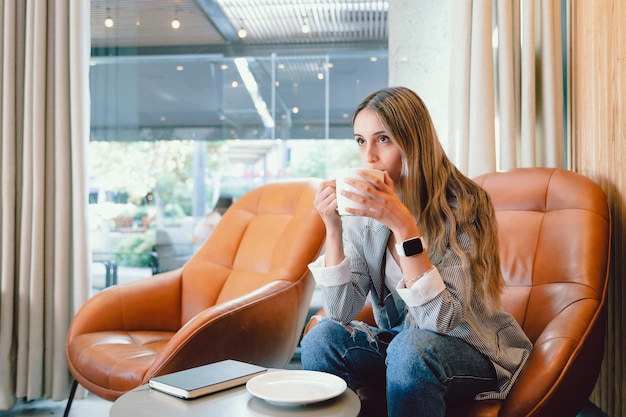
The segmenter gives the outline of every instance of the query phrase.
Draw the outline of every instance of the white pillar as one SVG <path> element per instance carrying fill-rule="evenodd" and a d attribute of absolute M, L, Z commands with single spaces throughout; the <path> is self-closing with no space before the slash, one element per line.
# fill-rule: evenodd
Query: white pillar
<path fill-rule="evenodd" d="M 389 86 L 404 86 L 412 89 L 423 99 L 430 111 L 441 142 L 447 148 L 448 116 L 448 99 L 450 40 L 450 14 L 451 0 L 389 0 L 388 26 L 389 30 Z"/>

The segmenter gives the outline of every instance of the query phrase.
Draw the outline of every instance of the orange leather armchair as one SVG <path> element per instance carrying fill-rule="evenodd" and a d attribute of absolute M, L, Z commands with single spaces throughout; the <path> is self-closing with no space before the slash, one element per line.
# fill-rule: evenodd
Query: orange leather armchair
<path fill-rule="evenodd" d="M 202 247 L 182 268 L 131 283 L 110 287 L 88 300 L 72 320 L 67 337 L 67 364 L 75 380 L 66 409 L 67 416 L 77 383 L 98 396 L 112 401 L 131 389 L 148 382 L 151 377 L 202 365 L 228 358 L 241 360 L 269 367 L 284 367 L 292 356 L 301 336 L 315 284 L 306 266 L 317 257 L 324 243 L 325 229 L 313 203 L 317 183 L 313 181 L 295 181 L 265 185 L 246 194 L 231 206 Z"/>
<path fill-rule="evenodd" d="M 503 296 L 503 307 L 514 316 L 534 344 L 534 350 L 505 401 L 477 401 L 463 404 L 448 404 L 446 416 L 499 417 L 528 416 L 563 417 L 576 415 L 587 401 L 595 385 L 603 358 L 606 326 L 606 297 L 610 252 L 611 219 L 606 197 L 599 186 L 581 175 L 566 170 L 545 168 L 523 168 L 504 172 L 486 174 L 475 179 L 491 196 L 498 220 L 502 274 L 508 285 Z M 371 305 L 366 305 L 358 318 L 374 325 Z M 317 323 L 312 318 L 305 331 Z"/>

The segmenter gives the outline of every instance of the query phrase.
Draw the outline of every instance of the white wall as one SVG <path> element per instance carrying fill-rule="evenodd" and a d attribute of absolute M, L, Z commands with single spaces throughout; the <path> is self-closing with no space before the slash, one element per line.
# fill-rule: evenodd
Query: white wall
<path fill-rule="evenodd" d="M 390 0 L 388 17 L 389 39 L 389 86 L 404 86 L 410 88 L 419 94 L 429 108 L 441 142 L 447 149 L 448 120 L 448 100 L 450 41 L 450 14 L 451 0 Z"/>

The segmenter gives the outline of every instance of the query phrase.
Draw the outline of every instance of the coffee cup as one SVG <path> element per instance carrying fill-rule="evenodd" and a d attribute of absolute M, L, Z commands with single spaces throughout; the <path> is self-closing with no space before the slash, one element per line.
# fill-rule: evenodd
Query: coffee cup
<path fill-rule="evenodd" d="M 367 206 L 356 202 L 341 194 L 343 190 L 362 195 L 362 191 L 344 182 L 346 178 L 353 178 L 365 182 L 369 182 L 366 178 L 358 174 L 357 171 L 361 171 L 366 172 L 384 181 L 384 171 L 372 169 L 358 168 L 349 168 L 340 170 L 337 175 L 336 180 L 337 206 L 340 215 L 354 215 L 346 211 L 346 208 L 363 209 L 367 209 Z"/>

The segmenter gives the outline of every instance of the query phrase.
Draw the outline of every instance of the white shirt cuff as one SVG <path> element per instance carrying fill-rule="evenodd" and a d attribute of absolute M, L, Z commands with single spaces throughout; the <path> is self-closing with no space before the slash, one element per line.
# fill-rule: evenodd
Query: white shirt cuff
<path fill-rule="evenodd" d="M 350 261 L 349 257 L 346 256 L 341 263 L 335 266 L 331 266 L 329 267 L 325 266 L 325 254 L 322 254 L 319 258 L 308 266 L 317 284 L 327 287 L 334 286 L 343 285 L 349 282 L 351 278 Z"/>
<path fill-rule="evenodd" d="M 412 307 L 420 306 L 430 301 L 440 294 L 441 292 L 445 290 L 445 284 L 437 268 L 434 268 L 419 279 L 409 288 L 405 288 L 403 280 L 400 280 L 396 288 L 397 292 L 401 297 L 407 306 Z"/>

